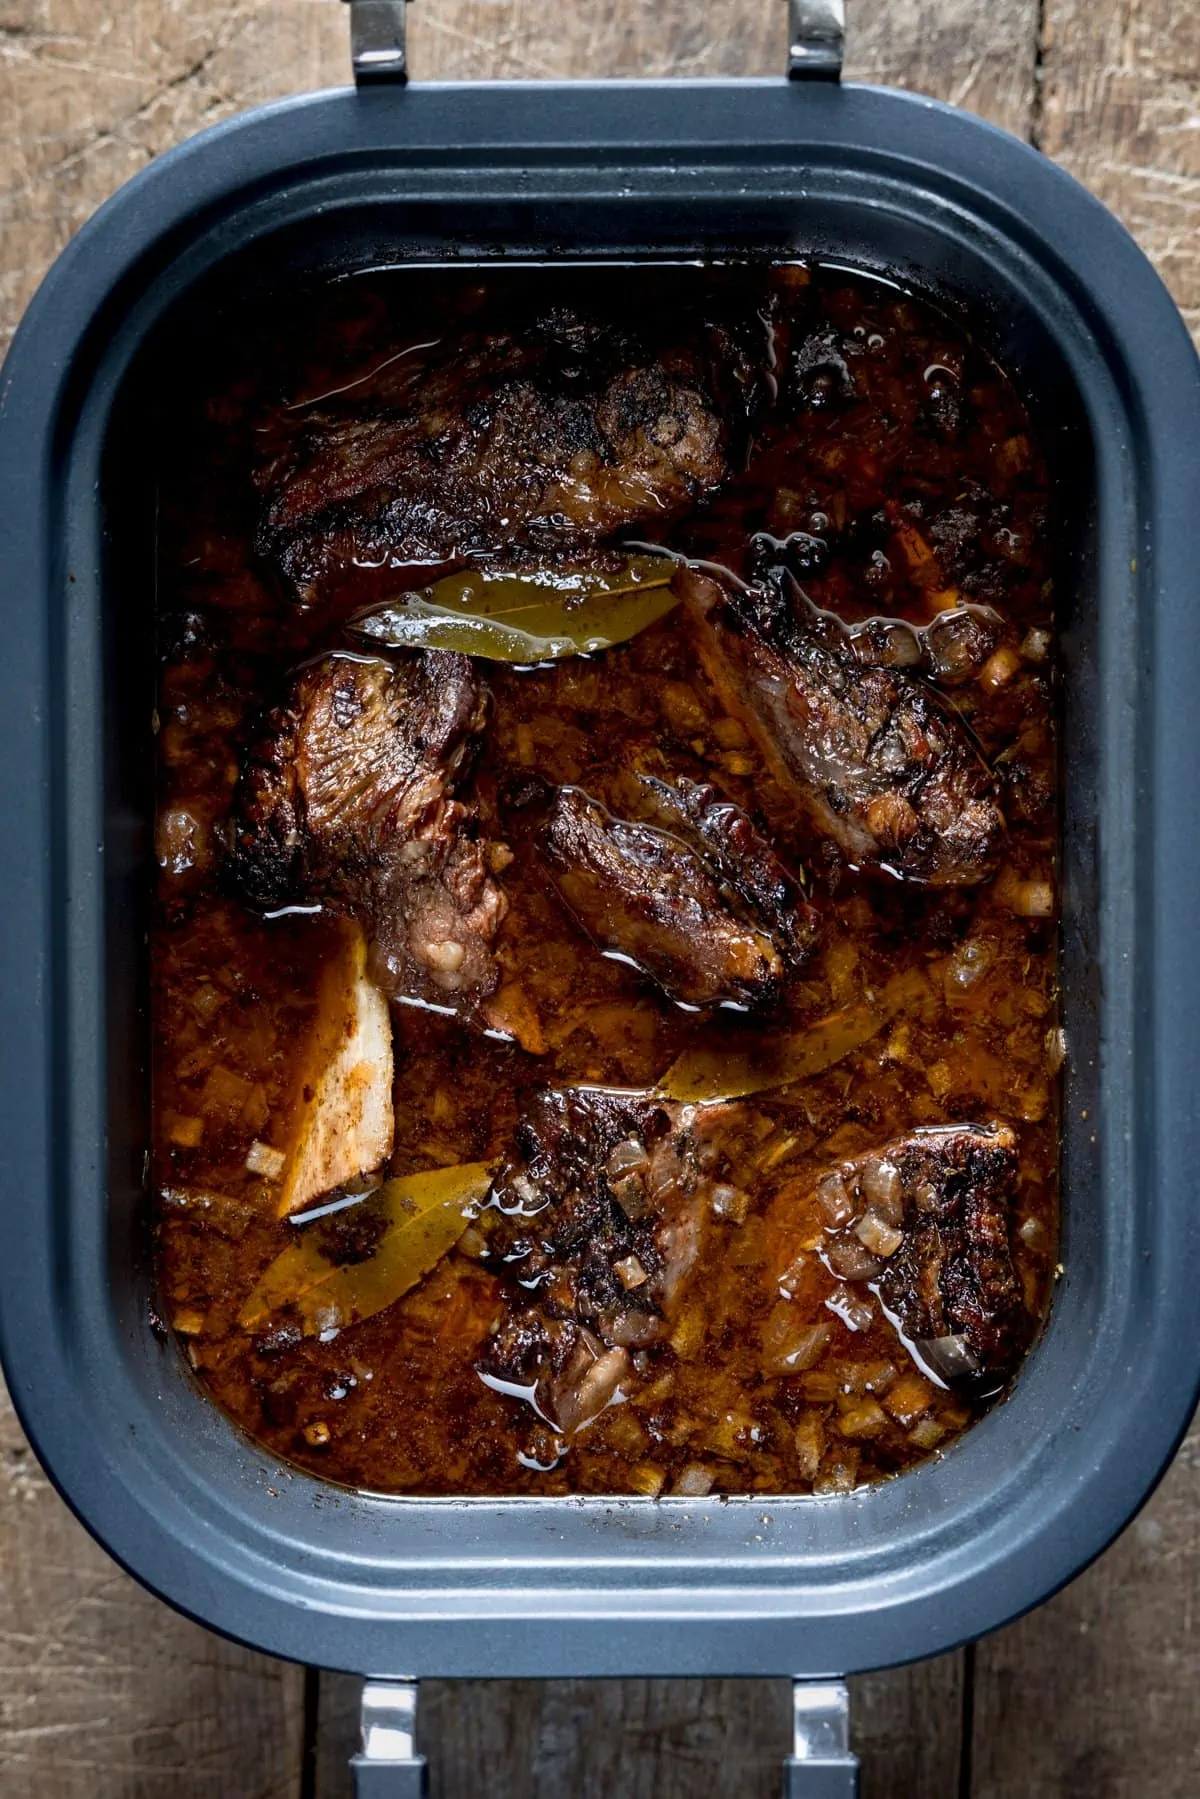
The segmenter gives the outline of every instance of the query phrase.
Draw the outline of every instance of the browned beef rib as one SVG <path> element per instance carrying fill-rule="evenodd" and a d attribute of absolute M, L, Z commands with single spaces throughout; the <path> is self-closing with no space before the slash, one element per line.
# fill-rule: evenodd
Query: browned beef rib
<path fill-rule="evenodd" d="M 577 787 L 556 789 L 537 834 L 539 846 L 560 896 L 582 928 L 604 952 L 622 956 L 653 977 L 672 997 L 700 1007 L 724 1001 L 748 1005 L 768 1003 L 779 996 L 785 964 L 775 941 L 705 859 L 680 836 L 652 825 L 619 818 Z"/>
<path fill-rule="evenodd" d="M 486 698 L 468 657 L 431 650 L 385 660 L 330 654 L 295 675 L 284 702 L 270 713 L 243 769 L 235 821 L 234 870 L 243 892 L 258 905 L 276 906 L 302 899 L 325 899 L 360 918 L 373 940 L 372 973 L 394 997 L 451 1002 L 488 993 L 496 982 L 491 947 L 508 905 L 489 870 L 489 849 L 471 809 L 451 796 L 484 722 Z"/>
<path fill-rule="evenodd" d="M 433 563 L 471 553 L 566 553 L 601 542 L 619 530 L 648 520 L 656 527 L 714 490 L 728 476 L 751 375 L 750 360 L 722 326 L 697 323 L 668 343 L 560 308 L 518 331 L 469 335 L 425 356 L 397 361 L 384 379 L 355 389 L 353 398 L 308 420 L 290 452 L 263 475 L 268 501 L 259 539 L 261 551 L 276 558 L 304 596 L 327 574 L 355 563 Z"/>
<path fill-rule="evenodd" d="M 650 1098 L 571 1090 L 541 1093 L 518 1130 L 518 1153 L 501 1174 L 482 1219 L 491 1267 L 529 1290 L 530 1304 L 506 1322 L 488 1346 L 480 1368 L 485 1376 L 536 1393 L 538 1406 L 553 1425 L 567 1432 L 601 1411 L 631 1367 L 628 1353 L 667 1334 L 699 1257 L 712 1184 L 706 1171 L 718 1157 L 714 1144 L 725 1108 L 661 1104 Z"/>
<path fill-rule="evenodd" d="M 712 782 L 674 768 L 666 756 L 633 752 L 625 785 L 630 790 L 630 808 L 638 819 L 680 836 L 713 864 L 721 878 L 773 939 L 788 967 L 799 967 L 816 946 L 821 922 L 818 909 L 806 897 L 802 887 L 750 816 Z"/>
<path fill-rule="evenodd" d="M 877 1151 L 839 1165 L 817 1184 L 817 1201 L 827 1221 L 827 1258 L 836 1273 L 871 1282 L 923 1359 L 940 1375 L 1002 1375 L 1011 1368 L 1028 1341 L 1031 1321 L 1022 1300 L 1011 1256 L 1009 1235 L 1018 1164 L 1013 1130 L 996 1124 L 933 1126 L 890 1141 Z"/>
<path fill-rule="evenodd" d="M 791 579 L 783 572 L 743 590 L 686 568 L 677 577 L 693 620 L 700 654 L 722 701 L 752 735 L 776 777 L 798 794 L 818 829 L 838 845 L 851 865 L 937 886 L 975 883 L 993 872 L 1005 828 L 992 776 L 963 720 L 927 684 L 900 669 L 863 665 L 838 622 L 815 612 Z"/>

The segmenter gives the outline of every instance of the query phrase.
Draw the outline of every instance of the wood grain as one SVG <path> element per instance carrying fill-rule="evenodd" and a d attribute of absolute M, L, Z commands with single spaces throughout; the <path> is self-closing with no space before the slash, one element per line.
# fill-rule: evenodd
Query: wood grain
<path fill-rule="evenodd" d="M 1046 1606 L 977 1647 L 972 1799 L 1190 1799 L 1200 1790 L 1200 1449 L 1200 1428 L 1194 1427 L 1161 1487 L 1142 1514 L 1098 1563 Z"/>
<path fill-rule="evenodd" d="M 786 9 L 782 0 L 630 0 L 607 6 L 562 4 L 557 0 L 425 0 L 412 8 L 410 30 L 412 66 L 418 78 L 457 79 L 503 78 L 538 79 L 592 76 L 710 77 L 780 74 L 785 61 Z M 970 108 L 1025 136 L 1032 120 L 1038 7 L 1030 0 L 891 0 L 890 5 L 851 5 L 846 78 L 907 86 Z"/>
<path fill-rule="evenodd" d="M 238 1648 L 173 1613 L 116 1567 L 75 1522 L 38 1468 L 6 1400 L 0 1392 L 0 1789 L 5 1799 L 297 1799 L 302 1741 L 302 1672 Z"/>
<path fill-rule="evenodd" d="M 422 1750 L 430 1759 L 433 1799 L 654 1799 L 778 1799 L 782 1758 L 790 1749 L 790 1685 L 784 1681 L 717 1679 L 685 1682 L 632 1680 L 422 1684 L 418 1725 Z M 959 1799 L 962 1656 L 953 1655 L 905 1669 L 867 1676 L 853 1683 L 852 1714 L 855 1750 L 863 1757 L 862 1799 Z M 359 1683 L 341 1675 L 322 1678 L 316 1799 L 351 1799 L 347 1760 L 357 1745 Z"/>
<path fill-rule="evenodd" d="M 347 69 L 346 18 L 337 0 L 131 0 L 110 6 L 90 0 L 0 0 L 0 350 L 46 267 L 73 233 L 112 191 L 154 156 L 224 115 L 290 92 L 343 81 Z"/>
<path fill-rule="evenodd" d="M 1046 0 L 1042 103 L 1038 135 L 1043 148 L 1076 175 L 1116 211 L 1155 262 L 1196 334 L 1200 329 L 1200 7 L 1165 0 Z"/>

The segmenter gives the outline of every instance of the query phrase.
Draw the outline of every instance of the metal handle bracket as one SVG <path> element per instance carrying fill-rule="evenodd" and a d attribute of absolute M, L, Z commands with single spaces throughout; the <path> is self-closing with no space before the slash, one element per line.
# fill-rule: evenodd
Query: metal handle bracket
<path fill-rule="evenodd" d="M 426 1758 L 415 1753 L 415 1735 L 418 1688 L 416 1681 L 367 1681 L 364 1686 L 361 1703 L 361 1752 L 351 1760 L 355 1784 L 355 1799 L 428 1799 L 428 1774 Z"/>
<path fill-rule="evenodd" d="M 350 7 L 353 69 L 356 82 L 359 86 L 386 82 L 403 84 L 407 79 L 406 20 L 408 0 L 346 0 Z"/>
<path fill-rule="evenodd" d="M 784 1799 L 859 1799 L 859 1760 L 849 1749 L 849 1693 L 844 1682 L 795 1681 L 793 1686 L 794 1752 L 784 1763 Z"/>
<path fill-rule="evenodd" d="M 347 0 L 351 12 L 352 62 L 356 84 L 404 83 L 408 78 L 406 36 L 408 0 Z M 792 80 L 840 80 L 844 58 L 845 18 L 844 0 L 788 0 L 788 74 Z"/>
<path fill-rule="evenodd" d="M 788 0 L 788 76 L 794 80 L 817 79 L 835 81 L 840 79 L 844 59 L 845 15 L 844 0 Z"/>

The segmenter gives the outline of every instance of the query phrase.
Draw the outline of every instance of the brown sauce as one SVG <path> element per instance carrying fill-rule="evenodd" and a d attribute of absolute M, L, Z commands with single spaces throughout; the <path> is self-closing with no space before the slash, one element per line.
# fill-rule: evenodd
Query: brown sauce
<path fill-rule="evenodd" d="M 823 1174 L 912 1130 L 960 1121 L 1010 1125 L 1020 1161 L 1008 1241 L 1030 1327 L 1047 1309 L 1057 1253 L 1057 795 L 1047 471 L 1015 387 L 956 322 L 926 302 L 864 275 L 794 266 L 661 272 L 400 272 L 362 277 L 292 297 L 285 315 L 248 316 L 197 355 L 184 402 L 153 447 L 159 473 L 158 891 L 154 927 L 154 1181 L 161 1307 L 212 1399 L 273 1453 L 337 1483 L 408 1494 L 837 1492 L 905 1469 L 948 1446 L 996 1396 L 997 1384 L 944 1381 L 912 1352 L 869 1283 L 841 1278 L 821 1252 L 822 1220 L 812 1196 Z M 704 1040 L 743 1050 L 854 1010 L 878 1022 L 831 1066 L 740 1100 L 722 1146 L 721 1185 L 735 1194 L 709 1216 L 700 1261 L 667 1336 L 633 1351 L 619 1400 L 571 1434 L 479 1377 L 480 1354 L 498 1322 L 530 1297 L 491 1265 L 474 1226 L 394 1305 L 321 1341 L 278 1317 L 270 1329 L 242 1327 L 238 1315 L 266 1268 L 304 1228 L 279 1219 L 253 1145 L 270 1143 L 304 1095 L 299 1057 L 342 926 L 319 907 L 270 918 L 244 904 L 224 876 L 224 845 L 246 741 L 283 673 L 335 640 L 346 615 L 429 578 L 426 570 L 359 569 L 302 608 L 253 548 L 261 497 L 251 478 L 270 446 L 286 443 L 301 402 L 354 381 L 397 348 L 555 293 L 593 292 L 601 279 L 633 308 L 667 308 L 679 282 L 773 290 L 810 333 L 831 333 L 853 385 L 837 394 L 820 366 L 804 403 L 765 415 L 742 473 L 658 540 L 685 554 L 747 574 L 756 533 L 787 541 L 789 565 L 812 602 L 852 625 L 874 616 L 920 625 L 966 601 L 995 609 L 999 639 L 980 670 L 945 691 L 995 771 L 1009 833 L 998 872 L 976 885 L 937 888 L 857 874 L 830 855 L 715 692 L 675 611 L 616 648 L 533 668 L 486 664 L 491 716 L 473 788 L 488 819 L 516 774 L 609 796 L 631 744 L 670 744 L 703 769 L 773 837 L 824 912 L 819 945 L 772 1018 L 684 1010 L 634 968 L 600 954 L 573 922 L 536 858 L 518 854 L 502 875 L 510 906 L 497 945 L 503 990 L 540 1043 L 536 1054 L 433 1010 L 394 1005 L 394 1175 L 506 1157 L 533 1094 L 547 1087 L 651 1088 L 682 1052 Z"/>

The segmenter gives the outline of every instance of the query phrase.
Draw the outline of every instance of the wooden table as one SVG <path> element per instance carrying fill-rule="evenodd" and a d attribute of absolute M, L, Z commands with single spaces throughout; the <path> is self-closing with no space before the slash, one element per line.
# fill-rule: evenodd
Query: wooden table
<path fill-rule="evenodd" d="M 6 1406 L 0 1413 L 0 1788 L 3 1799 L 327 1799 L 347 1794 L 357 1683 L 275 1662 L 224 1643 L 147 1596 L 93 1545 L 46 1483 Z M 1158 1494 L 1115 1547 L 1065 1592 L 1028 1618 L 963 1651 L 854 1682 L 855 1725 L 867 1799 L 1190 1799 L 1200 1783 L 1200 1430 L 1194 1429 Z M 345 79 L 348 21 L 333 0 L 0 0 L 0 342 L 5 341 L 49 260 L 112 189 L 177 140 L 242 107 Z M 1060 159 L 1118 211 L 1153 257 L 1195 329 L 1200 322 L 1200 7 L 1162 0 L 852 0 L 848 75 L 920 89 L 981 113 Z M 456 1799 L 684 1799 L 685 1795 L 775 1799 L 788 1724 L 789 1691 L 782 1681 L 429 1684 L 421 1708 L 437 1793 Z M 757 74 L 782 68 L 783 0 L 421 0 L 411 16 L 411 62 L 418 77 Z"/>

